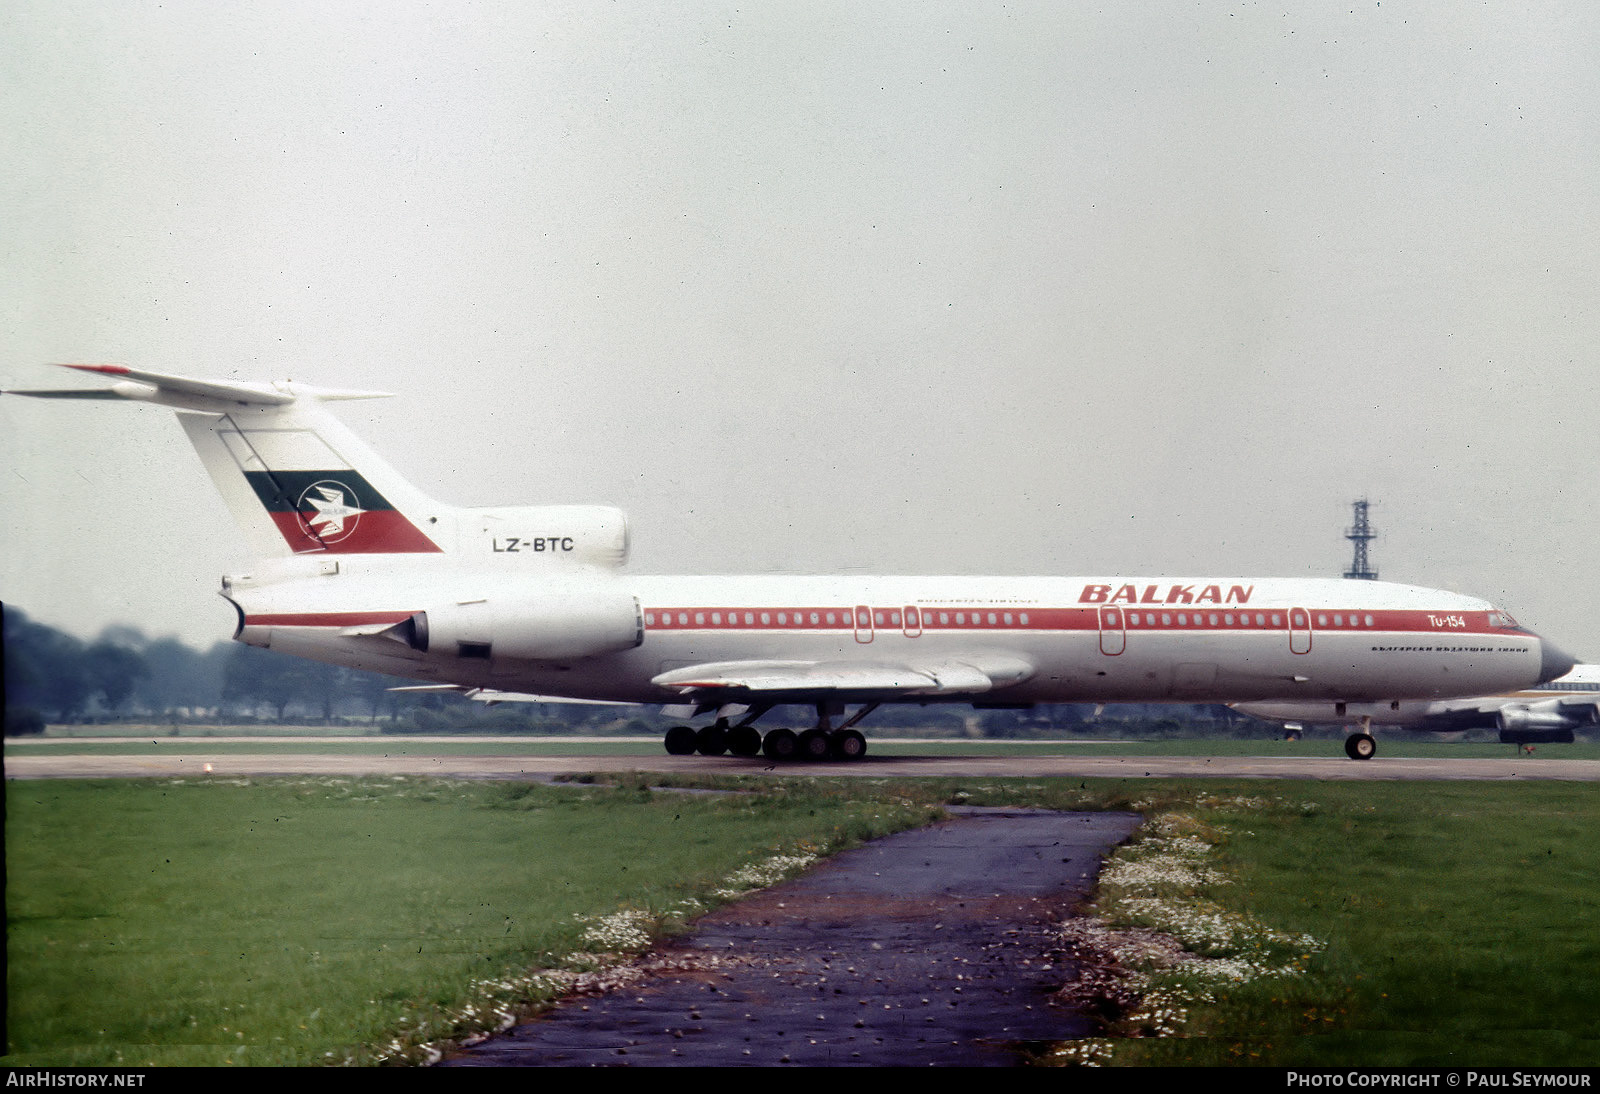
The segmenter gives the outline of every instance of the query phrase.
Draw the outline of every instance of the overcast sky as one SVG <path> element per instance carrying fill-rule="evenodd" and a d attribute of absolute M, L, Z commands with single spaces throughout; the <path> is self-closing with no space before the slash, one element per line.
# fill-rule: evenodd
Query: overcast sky
<path fill-rule="evenodd" d="M 118 362 L 159 371 L 390 390 L 397 399 L 342 405 L 347 420 L 425 490 L 456 504 L 593 502 L 629 510 L 636 572 L 913 572 L 1337 576 L 1349 563 L 1350 501 L 1371 497 L 1382 577 L 1486 596 L 1581 657 L 1600 660 L 1600 443 L 1600 4 L 1571 2 L 1139 3 L 327 3 L 11 0 L 0 9 L 0 388 L 92 385 L 46 361 Z M 85 635 L 122 622 L 203 645 L 232 633 L 217 577 L 247 565 L 242 543 L 171 413 L 156 407 L 0 398 L 0 596 L 35 617 Z"/>

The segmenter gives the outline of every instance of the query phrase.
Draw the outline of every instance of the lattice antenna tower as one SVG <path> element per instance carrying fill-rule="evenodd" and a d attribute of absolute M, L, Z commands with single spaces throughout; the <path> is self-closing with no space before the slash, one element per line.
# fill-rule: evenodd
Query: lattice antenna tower
<path fill-rule="evenodd" d="M 1364 498 L 1353 503 L 1354 523 L 1344 536 L 1353 543 L 1353 567 L 1342 576 L 1348 579 L 1377 580 L 1379 572 L 1369 567 L 1368 543 L 1378 537 L 1368 519 L 1369 502 Z"/>

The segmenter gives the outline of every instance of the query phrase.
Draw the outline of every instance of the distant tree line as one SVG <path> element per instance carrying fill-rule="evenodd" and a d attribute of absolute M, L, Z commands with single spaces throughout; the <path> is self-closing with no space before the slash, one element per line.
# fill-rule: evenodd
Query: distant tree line
<path fill-rule="evenodd" d="M 135 627 L 111 626 L 90 642 L 31 619 L 15 606 L 5 605 L 3 632 L 7 734 L 39 732 L 46 723 L 75 724 L 134 720 L 185 723 L 318 722 L 400 720 L 430 706 L 441 709 L 451 697 L 391 691 L 409 682 L 376 674 L 312 662 L 237 643 L 219 642 L 201 652 L 173 638 L 150 639 Z"/>
<path fill-rule="evenodd" d="M 177 726 L 266 724 L 369 725 L 387 732 L 661 733 L 683 716 L 651 707 L 511 703 L 489 706 L 453 693 L 398 691 L 415 681 L 309 661 L 237 643 L 219 642 L 201 652 L 173 638 L 151 639 L 136 628 L 114 625 L 89 642 L 33 620 L 14 606 L 4 605 L 5 734 L 41 733 L 47 724 L 131 722 Z M 890 705 L 873 712 L 866 726 L 875 735 L 1024 738 L 1080 734 L 1086 736 L 1265 736 L 1271 728 L 1221 707 L 1126 703 L 1102 708 L 1085 704 L 1050 704 L 1027 709 L 974 709 L 963 704 Z M 808 707 L 774 709 L 761 725 L 803 727 L 815 720 Z"/>

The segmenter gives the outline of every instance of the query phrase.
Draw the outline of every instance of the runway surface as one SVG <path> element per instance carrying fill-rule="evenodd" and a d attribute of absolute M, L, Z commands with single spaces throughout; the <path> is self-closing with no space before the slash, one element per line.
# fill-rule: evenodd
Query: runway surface
<path fill-rule="evenodd" d="M 390 754 L 208 751 L 206 744 L 189 739 L 173 743 L 172 754 L 31 754 L 27 744 L 8 741 L 5 762 L 6 778 L 93 778 L 211 776 L 259 777 L 279 775 L 402 775 L 468 778 L 543 779 L 585 773 L 626 772 L 904 777 L 1251 778 L 1329 780 L 1545 780 L 1600 781 L 1600 761 L 1518 756 L 1499 758 L 1377 758 L 1357 762 L 1336 755 L 1233 757 L 999 756 L 991 755 L 869 756 L 855 763 L 775 764 L 763 758 L 601 754 L 556 756 L 428 755 L 423 740 L 396 738 Z M 265 742 L 260 738 L 217 738 L 216 743 Z"/>

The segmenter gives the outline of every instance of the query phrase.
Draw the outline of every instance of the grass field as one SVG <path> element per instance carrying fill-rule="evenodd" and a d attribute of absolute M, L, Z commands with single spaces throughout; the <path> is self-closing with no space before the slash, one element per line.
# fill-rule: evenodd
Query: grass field
<path fill-rule="evenodd" d="M 1112 918 L 1158 926 L 1183 938 L 1194 951 L 1246 963 L 1242 975 L 1221 961 L 1223 975 L 1168 973 L 1154 982 L 1174 987 L 1172 1007 L 1189 1012 L 1171 1037 L 1120 1041 L 1113 1057 L 1122 1063 L 1224 1064 L 1247 1061 L 1300 1066 L 1511 1066 L 1532 1064 L 1590 1066 L 1600 1063 L 1600 930 L 1600 796 L 1590 784 L 1411 783 L 1390 785 L 1281 782 L 1184 790 L 1169 783 L 1170 808 L 1147 802 L 1156 836 L 1129 856 L 1191 869 L 1131 873 L 1135 886 L 1102 885 L 1101 904 Z M 1216 878 L 1196 885 L 1192 864 L 1168 846 L 1187 838 L 1209 847 L 1203 864 Z M 1133 1032 L 1160 1031 L 1160 1018 L 1131 1022 Z"/>
<path fill-rule="evenodd" d="M 255 781 L 37 781 L 7 786 L 8 1064 L 359 1064 L 399 1056 L 419 1044 L 495 1024 L 509 1005 L 559 991 L 564 974 L 596 964 L 587 952 L 636 948 L 718 898 L 716 892 L 750 886 L 740 870 L 782 868 L 828 850 L 926 820 L 931 810 L 902 803 L 859 803 L 829 792 L 705 795 L 616 789 L 394 779 L 282 779 Z"/>
<path fill-rule="evenodd" d="M 1124 952 L 1134 1004 L 1117 1028 L 1129 1036 L 1067 1046 L 1058 1059 L 1126 1064 L 1591 1064 L 1600 1061 L 1600 796 L 1590 784 L 1016 780 L 888 782 L 799 776 L 772 781 L 701 780 L 754 793 L 688 794 L 646 789 L 389 779 L 41 782 L 7 783 L 8 1064 L 311 1064 L 425 1060 L 429 1046 L 483 1028 L 560 991 L 576 971 L 606 962 L 597 952 L 634 950 L 724 896 L 801 867 L 814 855 L 927 819 L 941 802 L 1139 809 L 1150 822 L 1107 873 L 1098 901 L 1104 926 L 1158 926 L 1207 959 L 1163 970 Z"/>

